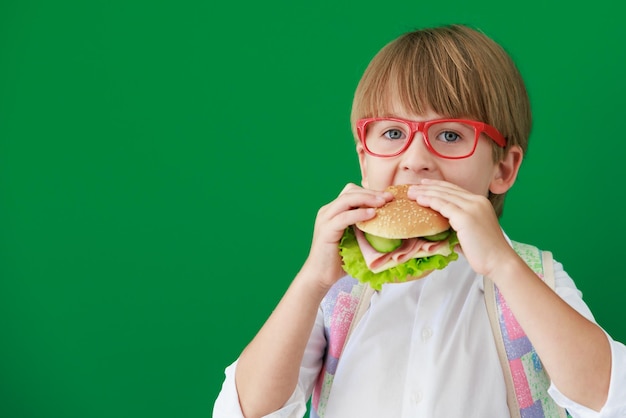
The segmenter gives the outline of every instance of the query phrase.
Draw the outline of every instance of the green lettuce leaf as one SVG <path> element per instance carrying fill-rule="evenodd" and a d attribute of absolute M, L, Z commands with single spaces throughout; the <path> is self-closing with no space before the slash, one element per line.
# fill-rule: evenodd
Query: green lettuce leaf
<path fill-rule="evenodd" d="M 344 269 L 348 274 L 362 282 L 369 283 L 372 288 L 379 291 L 384 283 L 396 283 L 405 282 L 408 277 L 413 277 L 422 275 L 426 271 L 445 268 L 451 261 L 458 259 L 458 254 L 454 252 L 454 248 L 458 243 L 458 239 L 454 230 L 449 238 L 451 254 L 447 256 L 437 255 L 417 259 L 413 259 L 389 269 L 378 273 L 373 273 L 368 269 L 362 254 L 352 227 L 347 227 L 339 245 L 341 255 L 343 259 Z"/>

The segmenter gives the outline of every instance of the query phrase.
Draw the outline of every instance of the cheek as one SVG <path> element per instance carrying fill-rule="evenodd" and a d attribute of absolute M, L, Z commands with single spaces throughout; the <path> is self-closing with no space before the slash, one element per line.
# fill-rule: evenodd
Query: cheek
<path fill-rule="evenodd" d="M 393 184 L 395 170 L 395 166 L 391 160 L 385 160 L 369 157 L 365 157 L 364 164 L 361 164 L 362 176 L 362 183 L 363 187 L 373 190 L 383 190 L 390 185 Z"/>
<path fill-rule="evenodd" d="M 475 172 L 469 172 L 464 175 L 455 176 L 454 178 L 445 179 L 474 194 L 485 196 L 487 196 L 489 191 L 490 179 L 483 175 L 481 176 L 479 172 L 473 171 Z"/>
<path fill-rule="evenodd" d="M 487 196 L 492 179 L 494 168 L 493 162 L 490 159 L 487 161 L 474 160 L 470 159 L 463 161 L 455 161 L 456 165 L 442 169 L 444 176 L 444 180 L 448 181 L 470 192 L 478 195 Z"/>

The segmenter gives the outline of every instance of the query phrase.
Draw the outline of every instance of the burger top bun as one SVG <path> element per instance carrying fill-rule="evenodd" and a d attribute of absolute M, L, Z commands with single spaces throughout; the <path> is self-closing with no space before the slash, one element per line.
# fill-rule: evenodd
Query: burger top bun
<path fill-rule="evenodd" d="M 384 190 L 394 194 L 394 199 L 381 207 L 376 209 L 376 216 L 369 220 L 356 223 L 357 228 L 370 234 L 385 238 L 396 239 L 402 239 L 432 235 L 442 232 L 450 228 L 448 220 L 439 213 L 429 208 L 421 206 L 415 201 L 408 198 L 407 193 L 410 184 L 400 185 L 390 186 Z"/>

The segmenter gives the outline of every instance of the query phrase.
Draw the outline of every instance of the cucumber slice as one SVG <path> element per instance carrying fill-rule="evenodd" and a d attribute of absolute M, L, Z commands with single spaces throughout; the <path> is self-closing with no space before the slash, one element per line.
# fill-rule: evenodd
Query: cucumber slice
<path fill-rule="evenodd" d="M 450 230 L 447 230 L 436 234 L 422 237 L 426 240 L 431 241 L 441 241 L 447 238 L 450 234 Z"/>
<path fill-rule="evenodd" d="M 381 237 L 366 233 L 364 233 L 365 237 L 372 247 L 378 251 L 383 253 L 387 253 L 393 251 L 402 245 L 402 239 L 390 239 Z"/>

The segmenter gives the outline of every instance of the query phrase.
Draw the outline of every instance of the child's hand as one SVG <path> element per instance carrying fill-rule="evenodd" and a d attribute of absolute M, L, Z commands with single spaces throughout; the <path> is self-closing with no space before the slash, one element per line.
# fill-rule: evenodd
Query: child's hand
<path fill-rule="evenodd" d="M 408 197 L 414 199 L 421 205 L 429 207 L 439 212 L 449 220 L 451 226 L 457 233 L 462 253 L 476 272 L 489 277 L 497 266 L 505 261 L 507 257 L 515 254 L 506 241 L 491 203 L 486 197 L 471 193 L 449 182 L 423 179 L 418 185 L 410 187 Z"/>
<path fill-rule="evenodd" d="M 321 208 L 318 212 L 315 224 L 311 249 L 303 270 L 309 271 L 313 277 L 318 277 L 322 286 L 329 287 L 345 274 L 342 268 L 342 262 L 338 247 L 340 241 L 346 228 L 360 221 L 371 219 L 375 214 L 375 208 L 383 205 L 394 197 L 390 193 L 368 190 L 349 182 L 336 199 Z"/>

